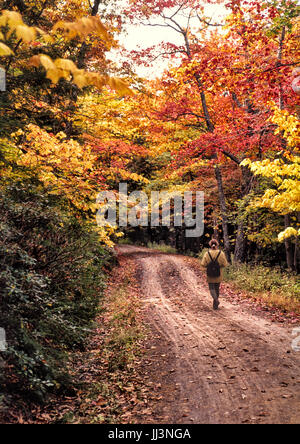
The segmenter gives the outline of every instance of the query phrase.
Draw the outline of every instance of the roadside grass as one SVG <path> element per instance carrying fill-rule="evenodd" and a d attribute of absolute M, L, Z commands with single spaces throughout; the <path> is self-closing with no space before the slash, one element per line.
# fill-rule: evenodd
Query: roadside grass
<path fill-rule="evenodd" d="M 158 243 L 156 242 L 148 242 L 147 244 L 147 248 L 152 249 L 154 249 L 164 253 L 174 254 L 178 254 L 178 251 L 173 247 L 168 245 L 163 242 Z M 145 245 L 143 244 L 139 244 L 138 242 L 134 242 L 130 239 L 125 237 L 126 238 L 122 238 L 118 239 L 117 244 L 120 245 Z"/>
<path fill-rule="evenodd" d="M 139 304 L 138 300 L 134 299 L 128 290 L 129 283 L 127 277 L 120 286 L 114 289 L 111 293 L 108 301 L 106 301 L 106 309 L 108 317 L 108 326 L 109 333 L 106 339 L 105 347 L 108 363 L 108 367 L 109 371 L 114 371 L 129 369 L 135 359 L 137 351 L 137 345 L 139 341 L 143 336 L 140 325 L 137 320 L 137 312 L 139 308 Z"/>
<path fill-rule="evenodd" d="M 130 238 L 126 237 L 120 237 L 122 238 L 118 238 L 116 242 L 117 242 L 117 245 L 134 245 L 134 243 Z"/>
<path fill-rule="evenodd" d="M 163 253 L 176 254 L 178 253 L 176 249 L 176 248 L 170 246 L 163 243 L 148 242 L 147 244 L 147 248 L 152 249 L 154 249 L 163 252 Z"/>
<path fill-rule="evenodd" d="M 140 306 L 139 289 L 135 279 L 136 270 L 133 262 L 128 259 L 120 258 L 120 267 L 114 268 L 99 309 L 99 315 L 96 321 L 96 327 L 92 335 L 88 351 L 74 357 L 72 364 L 73 372 L 73 377 L 79 381 L 76 399 L 72 400 L 68 409 L 53 419 L 53 423 L 108 424 L 128 423 L 135 410 L 144 407 L 144 393 L 142 380 L 136 369 L 137 363 L 141 357 L 141 344 L 145 336 L 144 328 L 139 316 Z"/>
<path fill-rule="evenodd" d="M 228 266 L 224 271 L 224 281 L 230 284 L 233 288 L 244 291 L 254 298 L 258 298 L 264 301 L 268 306 L 295 313 L 300 314 L 300 282 L 299 275 L 282 271 L 279 267 L 270 267 L 262 265 L 238 264 Z"/>

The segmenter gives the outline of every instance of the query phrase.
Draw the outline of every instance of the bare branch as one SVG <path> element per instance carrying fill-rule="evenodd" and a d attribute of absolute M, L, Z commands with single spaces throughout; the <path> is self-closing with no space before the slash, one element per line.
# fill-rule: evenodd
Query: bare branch
<path fill-rule="evenodd" d="M 220 27 L 224 26 L 224 24 L 214 23 L 209 22 L 203 18 L 200 17 L 198 13 L 196 13 L 197 17 L 200 22 L 204 23 L 208 26 Z"/>
<path fill-rule="evenodd" d="M 141 22 L 141 24 L 145 26 L 158 27 L 165 27 L 174 29 L 174 31 L 181 33 L 181 31 L 180 31 L 174 27 L 170 24 L 155 24 L 149 23 L 151 22 L 145 23 Z"/>
<path fill-rule="evenodd" d="M 159 57 L 168 56 L 171 54 L 175 54 L 174 55 L 178 53 L 179 54 L 186 54 L 186 50 L 182 49 L 183 50 L 177 49 L 179 50 L 175 50 L 170 52 L 171 51 L 165 52 L 163 52 L 159 54 L 152 58 L 151 59 L 152 62 L 157 60 Z"/>
<path fill-rule="evenodd" d="M 224 155 L 232 160 L 239 165 L 241 161 L 240 159 L 239 159 L 231 153 L 226 150 L 222 149 L 221 150 L 221 151 Z"/>
<path fill-rule="evenodd" d="M 188 0 L 186 0 L 186 1 L 182 3 L 179 7 L 174 13 L 171 17 L 172 18 L 177 15 L 180 11 L 188 2 Z"/>
<path fill-rule="evenodd" d="M 143 26 L 160 27 L 168 27 L 171 25 L 167 24 L 163 24 L 153 23 L 148 22 L 148 23 L 143 22 L 139 23 Z"/>

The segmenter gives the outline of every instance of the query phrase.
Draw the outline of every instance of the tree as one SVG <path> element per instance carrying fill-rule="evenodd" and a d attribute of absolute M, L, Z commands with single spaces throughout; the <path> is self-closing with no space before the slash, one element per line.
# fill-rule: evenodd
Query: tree
<path fill-rule="evenodd" d="M 59 0 L 48 2 L 6 2 L 6 6 L 11 6 L 15 10 L 2 10 L 0 17 L 0 52 L 7 75 L 7 91 L 0 96 L 0 118 L 3 123 L 1 128 L 4 166 L 3 175 L 8 180 L 21 175 L 28 178 L 28 174 L 42 182 L 49 193 L 62 195 L 70 201 L 70 207 L 79 210 L 94 219 L 96 196 L 100 189 L 107 186 L 108 174 L 117 176 L 118 172 L 99 160 L 99 153 L 95 153 L 95 147 L 79 139 L 79 134 L 74 128 L 74 117 L 79 96 L 92 87 L 94 91 L 103 89 L 104 85 L 121 95 L 133 93 L 123 79 L 111 76 L 104 72 L 105 60 L 104 52 L 115 44 L 111 34 L 102 23 L 97 14 L 100 2 L 96 1 L 89 17 L 83 17 L 89 7 L 89 2 L 68 2 L 64 5 Z M 123 174 L 135 181 L 140 179 L 127 169 L 125 163 Z M 96 72 L 91 57 L 97 58 L 97 66 L 103 71 Z M 102 228 L 101 239 L 110 242 L 107 233 Z M 53 18 L 58 19 L 54 26 L 49 24 Z M 83 67 L 78 68 L 76 64 L 77 59 Z M 83 43 L 85 48 L 83 57 Z"/>
<path fill-rule="evenodd" d="M 276 159 L 269 158 L 261 161 L 252 162 L 249 160 L 243 160 L 243 165 L 249 165 L 254 174 L 263 176 L 272 180 L 272 188 L 268 188 L 263 195 L 256 198 L 251 205 L 260 208 L 267 208 L 285 217 L 285 229 L 277 235 L 280 242 L 290 243 L 286 247 L 287 253 L 287 262 L 289 269 L 296 271 L 299 265 L 298 260 L 299 251 L 297 238 L 300 236 L 300 222 L 299 218 L 300 210 L 300 158 L 299 154 L 300 130 L 299 120 L 294 115 L 290 115 L 287 111 L 281 110 L 274 105 L 274 114 L 271 119 L 277 126 L 276 133 L 281 134 L 287 145 L 288 151 L 282 151 Z M 290 251 L 292 239 L 294 239 L 294 246 Z"/>
<path fill-rule="evenodd" d="M 162 50 L 163 56 L 180 55 L 180 67 L 166 74 L 165 85 L 173 83 L 173 88 L 182 88 L 182 98 L 177 94 L 174 101 L 170 93 L 166 92 L 165 120 L 180 119 L 187 122 L 192 112 L 198 120 L 199 136 L 194 140 L 199 147 L 194 163 L 197 157 L 210 156 L 217 180 L 220 200 L 225 248 L 229 254 L 227 211 L 221 170 L 220 166 L 228 159 L 239 167 L 242 160 L 251 153 L 254 158 L 261 158 L 270 149 L 274 149 L 272 127 L 268 120 L 271 111 L 267 101 L 271 99 L 278 99 L 280 87 L 285 97 L 290 86 L 289 74 L 294 64 L 294 48 L 296 40 L 296 34 L 292 27 L 293 21 L 297 14 L 296 2 L 272 2 L 230 2 L 226 5 L 231 9 L 232 13 L 226 20 L 227 34 L 225 38 L 215 31 L 209 34 L 207 30 L 213 23 L 200 14 L 194 2 L 158 2 L 152 1 L 145 7 L 139 2 L 133 2 L 132 7 L 135 17 L 142 18 L 151 26 L 170 27 L 182 36 L 183 46 L 164 44 Z M 244 259 L 246 242 L 242 213 L 239 218 L 235 251 L 235 259 L 239 261 Z M 242 164 L 241 169 L 243 184 L 240 197 L 245 196 L 251 189 L 253 183 L 251 171 Z M 202 29 L 197 32 L 193 31 L 191 24 L 194 19 L 198 19 Z M 186 163 L 191 163 L 188 141 L 186 145 Z M 193 101 L 201 104 L 201 113 L 195 111 Z M 286 99 L 290 108 L 294 106 L 293 96 Z M 286 30 L 284 46 L 281 31 L 283 25 Z M 160 22 L 153 23 L 153 18 L 160 18 Z M 281 145 L 277 145 L 277 150 L 281 150 Z"/>

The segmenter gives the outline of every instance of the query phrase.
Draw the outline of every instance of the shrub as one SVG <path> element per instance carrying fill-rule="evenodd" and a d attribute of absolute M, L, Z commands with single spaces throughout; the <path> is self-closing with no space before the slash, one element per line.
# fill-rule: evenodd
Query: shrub
<path fill-rule="evenodd" d="M 225 280 L 233 280 L 247 291 L 257 292 L 270 291 L 279 291 L 277 290 L 288 292 L 293 297 L 299 297 L 299 281 L 296 275 L 281 271 L 279 267 L 269 267 L 261 265 L 238 264 L 227 267 L 224 271 Z"/>
<path fill-rule="evenodd" d="M 110 254 L 99 244 L 96 234 L 80 216 L 75 217 L 57 197 L 46 194 L 34 185 L 16 186 L 0 193 L 0 326 L 6 330 L 8 349 L 1 354 L 5 360 L 5 374 L 1 374 L 5 390 L 25 392 L 38 400 L 43 400 L 48 392 L 70 388 L 71 380 L 66 367 L 69 350 L 84 348 L 85 341 L 97 312 L 99 300 L 105 283 L 104 265 L 109 263 Z"/>

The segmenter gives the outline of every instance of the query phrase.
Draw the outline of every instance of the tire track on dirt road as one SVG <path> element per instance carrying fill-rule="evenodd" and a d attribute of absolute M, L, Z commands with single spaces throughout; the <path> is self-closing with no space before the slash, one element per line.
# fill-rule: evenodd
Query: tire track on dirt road
<path fill-rule="evenodd" d="M 152 330 L 163 338 L 162 345 L 157 338 L 155 348 L 159 349 L 162 356 L 169 354 L 173 356 L 171 372 L 173 379 L 174 400 L 164 404 L 164 399 L 158 407 L 168 413 L 169 422 L 175 424 L 186 423 L 300 423 L 300 353 L 291 350 L 291 328 L 277 324 L 256 315 L 249 309 L 243 308 L 221 299 L 220 311 L 212 311 L 212 300 L 201 274 L 195 271 L 184 256 L 166 254 L 140 247 L 130 246 L 123 246 L 118 248 L 121 255 L 129 255 L 135 259 L 140 270 L 139 278 L 147 322 Z M 164 369 L 161 369 L 161 385 L 164 385 Z"/>

